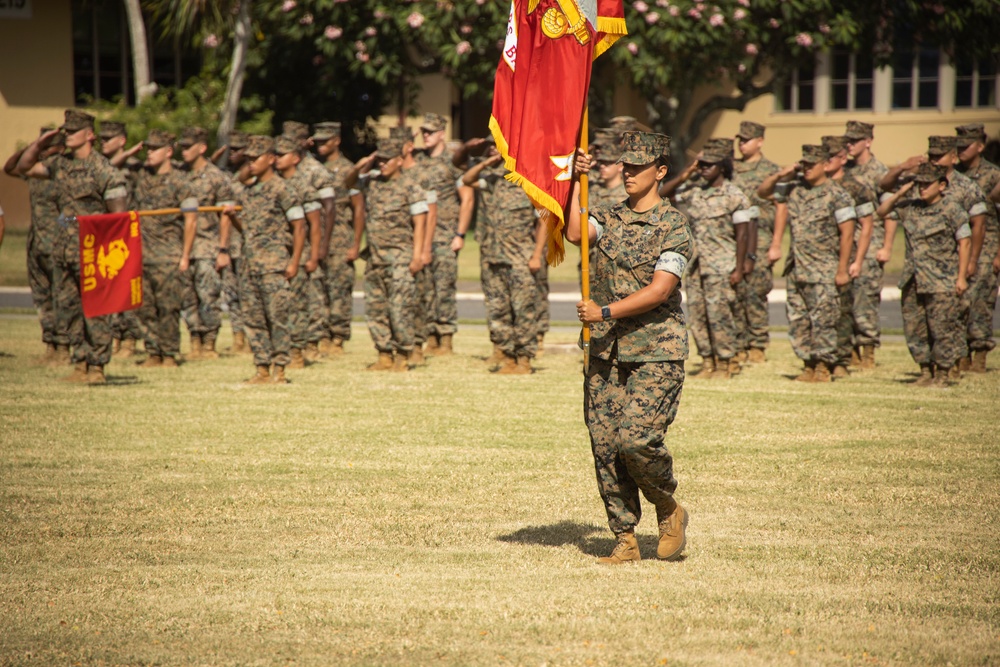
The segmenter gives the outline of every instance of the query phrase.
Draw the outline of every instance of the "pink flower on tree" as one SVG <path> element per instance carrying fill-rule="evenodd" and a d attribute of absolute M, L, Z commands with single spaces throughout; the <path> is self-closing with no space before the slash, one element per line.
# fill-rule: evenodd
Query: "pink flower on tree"
<path fill-rule="evenodd" d="M 362 62 L 367 62 L 371 59 L 370 58 L 369 54 L 360 51 L 356 53 L 356 59 Z"/>
<path fill-rule="evenodd" d="M 328 39 L 335 40 L 342 36 L 343 32 L 341 28 L 337 26 L 330 25 L 325 28 L 324 32 L 324 36 Z"/>
<path fill-rule="evenodd" d="M 736 9 L 733 13 L 733 20 L 739 21 L 743 19 L 747 16 L 747 12 L 743 9 Z"/>
<path fill-rule="evenodd" d="M 637 11 L 641 13 L 645 13 L 649 8 L 646 2 L 642 0 L 638 0 L 633 3 L 633 8 Z"/>
<path fill-rule="evenodd" d="M 463 40 L 456 45 L 456 53 L 460 55 L 464 55 L 471 52 L 472 48 L 470 42 Z"/>
<path fill-rule="evenodd" d="M 367 47 L 365 43 L 363 41 L 359 40 L 354 43 L 354 44 L 356 51 L 362 52 L 366 51 Z"/>
<path fill-rule="evenodd" d="M 738 4 L 739 4 L 744 7 L 749 7 L 750 5 L 750 0 L 737 0 Z"/>
<path fill-rule="evenodd" d="M 656 23 L 659 20 L 660 16 L 658 12 L 651 12 L 646 15 L 646 22 L 651 25 Z"/>
<path fill-rule="evenodd" d="M 717 27 L 722 26 L 725 22 L 725 17 L 721 14 L 714 14 L 710 17 L 709 22 L 713 27 Z"/>
<path fill-rule="evenodd" d="M 662 8 L 666 8 L 666 7 L 670 6 L 669 0 L 656 0 L 656 5 Z"/>
<path fill-rule="evenodd" d="M 671 16 L 676 17 L 680 15 L 680 8 L 674 5 L 671 5 L 668 10 Z"/>
<path fill-rule="evenodd" d="M 284 0 L 281 7 L 281 10 L 286 13 L 289 12 L 297 6 L 296 0 Z"/>
<path fill-rule="evenodd" d="M 830 30 L 831 30 L 829 25 L 827 24 L 821 24 L 818 29 L 821 33 L 825 34 L 829 34 Z"/>
<path fill-rule="evenodd" d="M 808 47 L 812 46 L 813 42 L 812 36 L 807 33 L 803 32 L 798 34 L 795 39 L 797 44 L 804 47 Z"/>
<path fill-rule="evenodd" d="M 746 73 L 747 69 L 746 65 L 742 63 L 740 63 L 737 68 L 738 72 L 742 74 Z"/>
<path fill-rule="evenodd" d="M 694 8 L 690 8 L 687 13 L 691 18 L 697 19 L 701 19 L 702 15 L 700 11 Z"/>
<path fill-rule="evenodd" d="M 626 47 L 629 52 L 634 56 L 637 55 L 639 50 L 637 45 L 633 42 L 629 42 Z"/>
<path fill-rule="evenodd" d="M 364 34 L 369 37 L 377 36 L 378 32 L 376 28 L 369 26 L 364 32 Z"/>
<path fill-rule="evenodd" d="M 379 20 L 383 20 L 386 16 L 384 11 L 381 9 L 376 9 L 373 14 L 374 18 L 378 19 Z"/>
<path fill-rule="evenodd" d="M 425 17 L 421 13 L 417 12 L 412 12 L 407 18 L 407 22 L 410 27 L 414 29 L 420 28 L 425 21 Z"/>
<path fill-rule="evenodd" d="M 205 36 L 203 43 L 205 47 L 210 48 L 215 48 L 219 46 L 220 41 L 217 35 L 213 33 Z"/>
<path fill-rule="evenodd" d="M 780 23 L 777 19 L 773 18 L 771 18 L 768 23 L 768 25 L 772 28 L 776 29 L 776 28 L 780 27 Z"/>
<path fill-rule="evenodd" d="M 307 13 L 298 20 L 301 25 L 311 25 L 313 22 L 313 16 L 311 13 Z"/>
<path fill-rule="evenodd" d="M 748 43 L 745 48 L 746 53 L 752 56 L 757 55 L 759 51 L 757 45 L 752 43 Z"/>

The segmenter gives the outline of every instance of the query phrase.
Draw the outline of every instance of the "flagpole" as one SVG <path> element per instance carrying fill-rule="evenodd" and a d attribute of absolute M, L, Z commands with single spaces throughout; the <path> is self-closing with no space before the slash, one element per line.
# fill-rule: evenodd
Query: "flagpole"
<path fill-rule="evenodd" d="M 589 263 L 589 185 L 588 173 L 582 173 L 580 177 L 580 212 L 581 242 L 580 246 L 581 256 L 581 286 L 582 298 L 585 302 L 590 298 Z M 591 335 L 591 329 L 589 323 L 583 322 L 582 336 L 584 359 L 584 371 L 586 376 L 589 370 Z M 589 106 L 586 101 L 582 119 L 579 142 L 579 146 L 585 153 L 588 149 L 589 119 Z"/>
<path fill-rule="evenodd" d="M 217 206 L 200 206 L 195 209 L 190 209 L 186 210 L 179 208 L 170 208 L 136 211 L 137 215 L 146 216 L 175 215 L 184 212 L 222 212 L 227 207 Z M 235 206 L 232 210 L 239 211 L 243 208 L 239 206 Z"/>

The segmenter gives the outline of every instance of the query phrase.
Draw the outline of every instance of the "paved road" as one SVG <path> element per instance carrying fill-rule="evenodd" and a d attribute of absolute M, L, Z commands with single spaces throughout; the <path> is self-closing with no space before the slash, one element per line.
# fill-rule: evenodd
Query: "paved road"
<path fill-rule="evenodd" d="M 576 322 L 575 304 L 580 298 L 579 292 L 568 290 L 554 290 L 550 295 L 551 319 L 555 322 Z M 485 320 L 486 316 L 482 294 L 469 289 L 471 285 L 462 284 L 458 295 L 459 317 L 463 320 Z M 888 287 L 883 290 L 883 298 L 880 312 L 883 329 L 902 329 L 902 321 L 900 309 L 898 289 Z M 30 294 L 27 288 L 0 287 L 0 308 L 32 308 Z M 772 326 L 787 326 L 787 319 L 785 313 L 785 290 L 776 288 L 770 296 L 770 321 Z M 359 316 L 364 315 L 364 301 L 362 292 L 355 291 L 354 296 L 354 313 Z M 994 313 L 994 330 L 1000 330 L 1000 309 Z"/>

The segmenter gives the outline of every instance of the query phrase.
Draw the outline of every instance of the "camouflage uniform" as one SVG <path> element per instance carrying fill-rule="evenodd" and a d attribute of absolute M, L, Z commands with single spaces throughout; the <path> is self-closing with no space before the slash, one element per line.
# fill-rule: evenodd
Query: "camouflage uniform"
<path fill-rule="evenodd" d="M 850 195 L 834 181 L 828 180 L 817 186 L 811 186 L 802 180 L 790 193 L 787 200 L 791 241 L 791 249 L 784 273 L 788 278 L 788 294 L 786 309 L 789 325 L 789 338 L 796 356 L 806 362 L 836 363 L 837 343 L 837 325 L 841 308 L 841 296 L 835 282 L 839 259 L 839 225 L 857 218 Z M 819 155 L 810 153 L 810 161 Z"/>
<path fill-rule="evenodd" d="M 991 351 L 994 347 L 992 319 L 996 304 L 998 285 L 997 276 L 993 271 L 992 262 L 1000 246 L 1000 225 L 997 208 L 991 201 L 986 201 L 985 237 L 974 275 L 970 283 L 968 292 L 969 310 L 969 319 L 967 336 L 970 351 Z M 1000 168 L 981 158 L 975 169 L 964 169 L 961 174 L 977 184 L 987 198 L 1000 180 Z M 962 149 L 974 140 L 985 139 L 977 132 L 982 127 L 973 125 L 958 128 L 960 132 L 967 129 L 976 131 L 975 136 L 970 132 L 960 136 L 959 144 Z"/>
<path fill-rule="evenodd" d="M 640 492 L 653 504 L 669 503 L 677 486 L 672 457 L 663 440 L 677 412 L 684 379 L 684 361 L 689 353 L 679 290 L 674 290 L 664 303 L 643 314 L 592 324 L 590 360 L 584 388 L 584 414 L 590 434 L 597 481 L 611 530 L 618 535 L 633 530 L 641 518 Z M 684 216 L 666 201 L 643 213 L 634 213 L 625 203 L 598 207 L 592 213 L 591 224 L 598 228 L 593 301 L 602 306 L 612 304 L 650 284 L 657 269 L 681 276 L 692 251 L 691 233 Z M 653 152 L 665 152 L 665 136 L 626 132 L 626 158 L 642 163 Z M 645 156 L 635 149 L 652 142 L 648 137 L 664 140 L 645 148 Z"/>
<path fill-rule="evenodd" d="M 327 298 L 329 311 L 327 329 L 330 337 L 345 341 L 350 339 L 353 308 L 353 290 L 356 274 L 354 262 L 346 259 L 347 252 L 354 244 L 354 231 L 353 227 L 354 211 L 351 200 L 352 196 L 359 194 L 359 190 L 350 190 L 344 186 L 343 181 L 346 175 L 355 165 L 341 154 L 335 160 L 326 162 L 325 167 L 333 176 L 337 195 L 335 220 L 330 237 L 328 257 L 321 259 L 321 265 L 326 277 Z"/>
<path fill-rule="evenodd" d="M 81 159 L 60 155 L 50 157 L 43 162 L 49 173 L 49 179 L 60 184 L 59 197 L 59 208 L 65 224 L 55 245 L 55 258 L 57 281 L 55 292 L 55 302 L 57 318 L 56 329 L 70 332 L 70 342 L 74 347 L 72 358 L 73 363 L 85 362 L 91 366 L 104 366 L 110 361 L 112 336 L 110 319 L 107 315 L 88 319 L 83 316 L 79 284 L 80 274 L 79 229 L 75 216 L 107 213 L 106 202 L 126 198 L 128 193 L 123 177 L 107 160 L 95 150 L 88 157 Z"/>
<path fill-rule="evenodd" d="M 971 233 L 968 222 L 969 216 L 956 199 L 945 197 L 935 204 L 928 205 L 918 198 L 908 198 L 896 207 L 905 233 L 906 257 L 903 272 L 899 285 L 902 291 L 901 305 L 904 322 L 904 331 L 911 356 L 921 366 L 935 365 L 941 369 L 950 369 L 967 354 L 967 345 L 963 331 L 961 313 L 962 305 L 954 290 L 959 266 L 958 239 L 970 237 Z"/>
<path fill-rule="evenodd" d="M 39 316 L 43 342 L 52 345 L 68 346 L 70 342 L 70 331 L 58 329 L 54 295 L 57 274 L 54 253 L 61 231 L 59 225 L 59 184 L 51 180 L 27 179 L 31 206 L 31 221 L 27 241 L 27 263 L 29 284 L 33 302 Z"/>
<path fill-rule="evenodd" d="M 420 154 L 417 166 L 428 190 L 436 192 L 437 214 L 432 243 L 432 264 L 427 267 L 433 290 L 429 314 L 428 333 L 438 336 L 456 334 L 458 314 L 456 296 L 457 288 L 458 256 L 451 248 L 451 244 L 458 231 L 459 203 L 455 182 L 462 173 L 452 165 L 452 156 L 448 151 L 436 157 Z"/>
<path fill-rule="evenodd" d="M 676 196 L 677 206 L 686 214 L 695 238 L 697 254 L 691 263 L 692 273 L 686 282 L 688 301 L 689 325 L 700 355 L 707 358 L 714 356 L 723 361 L 731 360 L 743 348 L 738 324 L 737 293 L 729 281 L 730 274 L 736 267 L 736 225 L 749 223 L 754 214 L 748 197 L 733 182 L 725 181 L 720 188 L 691 188 Z"/>
<path fill-rule="evenodd" d="M 509 357 L 521 357 L 534 358 L 538 348 L 540 292 L 538 279 L 530 270 L 528 264 L 534 252 L 536 227 L 538 220 L 534 208 L 522 188 L 506 180 L 504 176 L 507 172 L 501 164 L 481 171 L 480 179 L 475 185 L 482 194 L 482 212 L 476 231 L 483 270 L 481 276 L 491 341 Z"/>
<path fill-rule="evenodd" d="M 231 227 L 228 247 L 230 258 L 230 265 L 221 272 L 222 292 L 222 300 L 228 311 L 233 335 L 244 332 L 242 320 L 240 286 L 240 274 L 243 268 L 242 247 L 242 235 L 235 227 Z M 223 172 L 230 178 L 233 200 L 237 198 L 244 188 L 243 184 L 238 180 L 236 170 L 230 166 Z M 239 132 L 232 132 L 229 138 L 229 146 L 231 150 L 238 150 L 246 147 L 246 134 Z"/>
<path fill-rule="evenodd" d="M 310 239 L 309 222 L 307 218 L 306 225 L 306 238 L 300 261 L 300 268 L 295 278 L 290 281 L 295 298 L 290 326 L 291 330 L 291 345 L 293 349 L 303 350 L 308 343 L 317 343 L 326 333 L 327 312 L 325 302 L 325 286 L 322 269 L 318 268 L 310 274 L 305 271 L 305 264 L 309 259 L 312 247 Z M 315 179 L 305 172 L 297 168 L 294 174 L 285 180 L 297 200 L 302 203 L 304 215 L 323 210 L 318 189 L 313 186 Z M 294 150 L 294 146 L 282 145 L 282 138 L 278 138 L 277 144 L 279 153 Z M 324 169 L 326 187 L 332 188 L 332 178 Z"/>
<path fill-rule="evenodd" d="M 216 263 L 220 242 L 219 213 L 204 212 L 197 214 L 196 234 L 191 252 L 189 270 L 182 276 L 185 282 L 185 298 L 183 316 L 192 337 L 198 337 L 204 342 L 213 346 L 221 326 L 221 297 L 224 279 L 216 269 Z M 235 199 L 231 176 L 209 162 L 202 170 L 188 172 L 188 183 L 187 196 L 181 204 L 183 208 L 195 208 L 201 206 L 222 206 L 232 203 Z M 233 244 L 230 242 L 230 254 L 233 259 Z M 238 249 L 234 258 L 240 257 Z"/>
<path fill-rule="evenodd" d="M 408 355 L 414 346 L 415 328 L 413 317 L 413 303 L 416 297 L 414 276 L 410 273 L 409 266 L 413 258 L 414 229 L 412 217 L 428 211 L 424 190 L 409 173 L 399 173 L 390 178 L 385 178 L 378 172 L 372 172 L 360 183 L 366 199 L 366 229 L 367 245 L 365 252 L 367 262 L 364 277 L 366 317 L 373 342 L 377 350 L 382 353 L 400 352 Z M 392 151 L 399 155 L 398 148 Z"/>
<path fill-rule="evenodd" d="M 758 160 L 752 162 L 743 160 L 735 161 L 732 181 L 748 198 L 757 215 L 757 237 L 756 254 L 761 255 L 754 263 L 753 271 L 745 276 L 737 288 L 737 324 L 742 330 L 741 339 L 745 341 L 747 348 L 765 350 L 769 343 L 769 321 L 768 296 L 773 287 L 773 272 L 764 255 L 770 246 L 773 236 L 775 208 L 774 202 L 757 197 L 757 189 L 766 178 L 779 170 L 779 166 L 762 155 Z M 740 137 L 751 139 L 763 136 L 764 127 L 755 123 L 741 123 Z"/>
<path fill-rule="evenodd" d="M 180 316 L 185 284 L 178 266 L 182 254 L 184 225 L 183 214 L 145 217 L 140 220 L 143 248 L 143 300 L 137 313 L 142 329 L 146 351 L 151 355 L 177 358 L 180 354 Z M 150 173 L 144 170 L 137 175 L 133 183 L 133 201 L 139 210 L 147 210 L 177 207 L 187 194 L 188 180 L 184 173 L 174 170 L 162 175 Z M 152 132 L 146 146 L 157 147 Z"/>
<path fill-rule="evenodd" d="M 248 187 L 239 195 L 237 202 L 243 207 L 238 216 L 243 228 L 243 254 L 244 266 L 241 276 L 241 291 L 244 328 L 253 353 L 255 366 L 287 366 L 290 359 L 291 340 L 290 321 L 294 305 L 294 293 L 284 273 L 292 257 L 294 222 L 302 223 L 304 216 L 302 205 L 284 180 L 275 174 L 266 181 L 259 181 Z M 254 155 L 270 152 L 273 144 L 269 137 L 253 136 L 246 152 L 257 151 Z"/>

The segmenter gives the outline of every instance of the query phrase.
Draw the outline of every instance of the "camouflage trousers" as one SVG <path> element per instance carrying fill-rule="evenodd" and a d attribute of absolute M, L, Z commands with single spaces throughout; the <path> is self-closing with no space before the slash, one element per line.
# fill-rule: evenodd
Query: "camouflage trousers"
<path fill-rule="evenodd" d="M 27 256 L 27 264 L 28 278 L 33 304 L 38 314 L 40 324 L 42 331 L 42 341 L 47 344 L 58 345 L 69 345 L 69 335 L 67 331 L 58 331 L 56 327 L 57 321 L 54 294 L 54 286 L 56 282 L 56 269 L 54 256 L 49 253 L 43 253 L 35 250 L 29 241 Z"/>
<path fill-rule="evenodd" d="M 836 363 L 845 366 L 849 364 L 854 346 L 854 293 L 852 283 L 837 288 L 839 311 L 836 330 Z"/>
<path fill-rule="evenodd" d="M 676 416 L 684 380 L 684 361 L 643 362 L 635 363 L 591 357 L 584 388 L 584 404 L 585 420 L 589 430 L 599 491 L 605 506 L 610 528 L 616 535 L 634 529 L 641 517 L 639 491 L 652 503 L 663 502 L 672 496 L 678 484 L 673 474 L 673 459 L 664 442 L 667 431 Z"/>
<path fill-rule="evenodd" d="M 430 266 L 425 266 L 414 276 L 415 288 L 415 297 L 412 303 L 414 330 L 414 344 L 419 346 L 425 343 L 431 330 L 434 296 L 434 284 Z"/>
<path fill-rule="evenodd" d="M 548 277 L 548 264 L 543 256 L 542 264 L 540 270 L 534 275 L 538 290 L 538 334 L 544 334 L 550 330 L 550 304 L 549 297 L 550 291 Z"/>
<path fill-rule="evenodd" d="M 771 268 L 754 263 L 756 268 L 749 274 L 745 275 L 743 280 L 737 287 L 737 296 L 736 315 L 737 327 L 740 331 L 739 337 L 744 349 L 767 349 L 769 342 L 769 321 L 768 296 L 773 287 L 773 277 Z"/>
<path fill-rule="evenodd" d="M 229 314 L 231 329 L 234 334 L 243 332 L 239 279 L 239 273 L 241 269 L 242 257 L 231 258 L 230 266 L 224 269 L 221 275 L 222 300 Z"/>
<path fill-rule="evenodd" d="M 112 335 L 114 339 L 123 340 L 128 339 L 139 340 L 143 339 L 142 325 L 135 310 L 110 315 Z"/>
<path fill-rule="evenodd" d="M 291 336 L 289 324 L 293 310 L 294 294 L 289 282 L 282 273 L 270 273 L 256 274 L 245 270 L 241 276 L 241 293 L 244 331 L 253 353 L 255 366 L 273 365 L 286 366 L 290 360 Z"/>
<path fill-rule="evenodd" d="M 817 361 L 832 364 L 836 362 L 837 335 L 837 326 L 840 313 L 840 297 L 836 285 L 832 283 L 805 283 L 788 278 L 787 287 L 787 295 L 786 311 L 789 324 L 788 334 L 794 352 L 798 358 L 804 361 Z"/>
<path fill-rule="evenodd" d="M 508 356 L 533 358 L 537 352 L 537 337 L 539 333 L 540 298 L 537 274 L 532 274 L 527 264 L 517 265 L 487 262 L 483 264 L 481 274 L 490 338 Z"/>
<path fill-rule="evenodd" d="M 955 293 L 918 293 L 915 281 L 911 279 L 902 288 L 901 305 L 905 336 L 908 348 L 914 361 L 921 366 L 933 364 L 940 368 L 950 369 L 962 358 L 968 355 L 967 342 L 963 325 L 964 315 L 961 300 Z"/>
<path fill-rule="evenodd" d="M 364 277 L 364 285 L 366 318 L 373 343 L 379 352 L 403 352 L 408 354 L 413 348 L 415 335 L 413 315 L 413 303 L 416 298 L 415 280 L 409 269 L 409 255 L 400 254 L 397 260 L 389 264 L 375 265 L 369 262 L 366 266 Z"/>
<path fill-rule="evenodd" d="M 221 306 L 222 280 L 215 267 L 215 259 L 192 259 L 188 271 L 184 275 L 186 279 L 186 292 L 183 305 L 183 317 L 192 336 L 198 336 L 205 340 L 216 340 L 221 324 Z"/>
<path fill-rule="evenodd" d="M 354 263 L 345 261 L 341 258 L 331 257 L 321 262 L 321 267 L 326 277 L 326 281 L 328 316 L 327 325 L 328 335 L 332 338 L 338 338 L 345 341 L 351 338 L 351 321 L 353 314 L 353 290 L 356 273 Z"/>
<path fill-rule="evenodd" d="M 880 346 L 881 327 L 879 314 L 884 267 L 876 259 L 863 259 L 861 275 L 851 283 L 853 303 L 853 346 Z"/>
<path fill-rule="evenodd" d="M 432 264 L 429 268 L 433 281 L 433 299 L 428 332 L 438 335 L 455 334 L 457 330 L 458 311 L 457 302 L 457 289 L 458 255 L 451 249 L 450 244 L 435 244 L 433 248 Z"/>
<path fill-rule="evenodd" d="M 743 348 L 740 344 L 740 334 L 738 326 L 737 294 L 726 275 L 707 275 L 699 271 L 687 280 L 686 287 L 689 326 L 695 341 L 699 354 L 703 357 L 715 356 L 722 360 L 730 360 Z"/>
<path fill-rule="evenodd" d="M 291 347 L 295 349 L 304 349 L 307 343 L 318 343 L 326 334 L 326 305 L 325 301 L 326 291 L 324 276 L 320 267 L 309 275 L 301 265 L 298 272 L 290 282 L 294 297 L 290 323 L 291 339 Z"/>
<path fill-rule="evenodd" d="M 146 264 L 143 268 L 143 301 L 139 309 L 131 312 L 135 313 L 141 325 L 146 351 L 151 355 L 177 358 L 180 354 L 180 314 L 184 291 L 184 278 L 175 263 L 163 264 Z"/>
<path fill-rule="evenodd" d="M 72 247 L 57 254 L 57 272 L 58 280 L 55 292 L 55 302 L 57 317 L 56 329 L 69 331 L 70 345 L 74 347 L 71 358 L 73 363 L 85 362 L 92 366 L 105 366 L 111 361 L 112 343 L 111 316 L 105 316 L 86 318 L 83 314 L 79 283 L 80 277 L 79 257 L 76 248 Z"/>
<path fill-rule="evenodd" d="M 965 296 L 968 302 L 968 315 L 967 338 L 970 351 L 989 351 L 995 348 L 995 342 L 993 338 L 993 316 L 996 305 L 998 290 L 998 282 L 997 275 L 992 272 L 992 257 L 980 259 L 976 272 Z"/>

